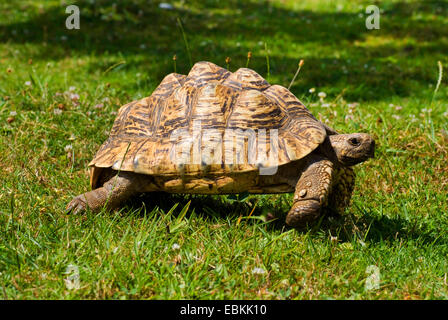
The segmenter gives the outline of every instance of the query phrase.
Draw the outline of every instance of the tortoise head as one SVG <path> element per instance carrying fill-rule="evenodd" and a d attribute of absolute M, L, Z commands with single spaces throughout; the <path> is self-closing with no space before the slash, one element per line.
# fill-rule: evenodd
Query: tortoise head
<path fill-rule="evenodd" d="M 369 135 L 365 133 L 354 133 L 350 134 L 342 134 L 330 135 L 329 139 L 331 146 L 329 150 L 333 157 L 332 158 L 336 157 L 338 162 L 344 166 L 351 166 L 365 161 L 370 158 L 374 157 L 375 146 L 375 142 L 373 138 Z"/>

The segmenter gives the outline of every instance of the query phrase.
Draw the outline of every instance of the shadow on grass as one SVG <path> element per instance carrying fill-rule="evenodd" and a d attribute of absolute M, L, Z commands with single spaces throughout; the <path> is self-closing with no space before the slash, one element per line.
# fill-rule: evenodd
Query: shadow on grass
<path fill-rule="evenodd" d="M 348 215 L 331 221 L 325 220 L 321 227 L 330 230 L 331 234 L 339 234 L 339 240 L 343 241 L 351 241 L 354 239 L 372 243 L 399 242 L 404 241 L 405 243 L 411 241 L 417 242 L 422 246 L 426 245 L 439 244 L 447 245 L 448 243 L 440 237 L 440 233 L 431 225 L 422 221 L 405 219 L 399 216 L 395 217 L 390 217 L 383 215 L 379 217 L 371 213 L 365 213 L 364 215 L 357 217 Z"/>
<path fill-rule="evenodd" d="M 248 202 L 229 201 L 225 195 L 208 196 L 204 195 L 190 195 L 172 194 L 161 192 L 143 194 L 129 200 L 126 204 L 131 210 L 145 207 L 149 213 L 155 208 L 159 208 L 165 215 L 177 203 L 177 208 L 172 214 L 176 217 L 187 203 L 191 202 L 186 218 L 190 218 L 192 211 L 206 223 L 210 223 L 214 220 L 224 220 L 228 219 L 235 220 L 241 217 L 247 217 L 251 212 L 253 217 L 265 217 L 270 212 L 275 219 L 266 224 L 266 230 L 287 231 L 292 229 L 285 224 L 285 218 L 290 204 L 285 197 L 281 202 L 277 198 L 274 205 L 265 204 L 256 206 L 252 212 L 253 207 L 259 196 L 251 196 Z M 399 217 L 391 218 L 383 215 L 379 217 L 371 213 L 366 213 L 359 217 L 348 215 L 341 216 L 332 212 L 326 211 L 321 220 L 311 224 L 307 227 L 296 229 L 301 233 L 310 233 L 311 236 L 324 231 L 338 236 L 339 241 L 348 242 L 355 240 L 361 240 L 365 242 L 376 243 L 402 241 L 415 241 L 422 245 L 439 243 L 444 240 L 439 238 L 435 229 L 421 221 L 412 221 Z M 260 220 L 245 219 L 245 224 L 258 223 Z M 140 214 L 144 214 L 142 210 Z"/>
<path fill-rule="evenodd" d="M 232 219 L 241 216 L 247 216 L 252 209 L 252 203 L 232 201 L 227 200 L 225 195 L 210 195 L 178 194 L 173 194 L 162 192 L 154 192 L 150 193 L 145 193 L 131 199 L 126 204 L 131 208 L 136 209 L 145 206 L 147 212 L 151 212 L 155 207 L 165 214 L 171 210 L 176 203 L 178 205 L 172 215 L 176 217 L 187 203 L 191 201 L 186 217 L 189 218 L 193 212 L 198 216 L 202 217 L 206 221 L 212 219 L 222 219 L 228 217 Z M 258 215 L 262 214 L 261 208 L 255 208 L 253 215 Z"/>
<path fill-rule="evenodd" d="M 127 60 L 126 68 L 134 68 L 147 71 L 152 77 L 160 80 L 173 70 L 172 55 L 178 55 L 178 72 L 187 73 L 190 68 L 184 43 L 177 22 L 179 16 L 182 20 L 194 61 L 208 60 L 223 66 L 226 56 L 232 57 L 230 68 L 235 69 L 246 64 L 246 54 L 250 49 L 254 54 L 250 67 L 266 76 L 266 63 L 264 43 L 269 44 L 271 75 L 276 76 L 276 81 L 284 85 L 291 79 L 300 58 L 305 58 L 308 66 L 306 73 L 292 91 L 303 92 L 311 87 L 327 87 L 330 93 L 338 94 L 347 87 L 345 97 L 354 100 L 381 100 L 394 95 L 405 96 L 423 88 L 434 81 L 434 68 L 436 61 L 448 51 L 448 44 L 445 21 L 436 20 L 448 14 L 448 4 L 441 1 L 408 1 L 385 3 L 380 5 L 384 12 L 381 18 L 381 30 L 370 31 L 365 29 L 365 16 L 359 16 L 363 11 L 358 12 L 299 10 L 289 10 L 267 1 L 189 1 L 188 6 L 164 10 L 159 7 L 159 2 L 138 0 L 120 1 L 97 1 L 77 0 L 81 13 L 81 30 L 69 30 L 65 29 L 65 6 L 49 6 L 37 12 L 25 21 L 9 24 L 0 24 L 0 41 L 20 44 L 31 43 L 40 46 L 32 56 L 34 60 L 59 60 L 75 56 L 119 55 L 118 59 Z M 117 61 L 108 61 L 108 65 L 101 61 L 88 66 L 93 70 L 104 70 Z M 17 3 L 25 11 L 31 4 Z M 422 15 L 419 19 L 412 16 L 417 12 Z"/>

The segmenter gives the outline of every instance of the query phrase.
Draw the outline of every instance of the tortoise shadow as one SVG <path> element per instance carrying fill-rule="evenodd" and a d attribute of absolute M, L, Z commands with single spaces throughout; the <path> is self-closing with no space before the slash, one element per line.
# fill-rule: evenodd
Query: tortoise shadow
<path fill-rule="evenodd" d="M 321 228 L 327 230 L 333 235 L 337 234 L 340 241 L 349 242 L 354 239 L 375 244 L 388 242 L 413 241 L 417 242 L 422 245 L 433 244 L 437 243 L 447 245 L 447 241 L 439 238 L 434 232 L 434 228 L 428 224 L 417 220 L 412 221 L 400 216 L 391 217 L 384 215 L 379 216 L 370 212 L 365 212 L 360 216 L 356 216 L 349 214 L 337 217 L 334 219 L 330 218 L 323 221 Z"/>
<path fill-rule="evenodd" d="M 286 231 L 293 229 L 285 224 L 286 213 L 289 208 L 289 196 L 277 196 L 275 201 L 269 201 L 270 196 L 251 196 L 248 201 L 229 201 L 225 195 L 207 195 L 173 194 L 162 192 L 155 192 L 140 195 L 127 201 L 125 205 L 134 210 L 145 206 L 149 211 L 156 210 L 163 215 L 171 210 L 175 204 L 179 204 L 173 215 L 177 216 L 183 207 L 190 203 L 186 218 L 190 218 L 193 213 L 206 223 L 212 220 L 236 219 L 250 215 L 254 217 L 258 216 L 267 222 L 265 226 L 267 231 Z M 305 227 L 295 229 L 302 234 L 307 233 L 316 236 L 323 231 L 333 235 L 338 235 L 338 239 L 343 242 L 351 242 L 355 238 L 374 244 L 389 242 L 414 240 L 422 244 L 433 244 L 441 240 L 431 232 L 431 228 L 420 221 L 411 221 L 400 216 L 390 217 L 383 215 L 379 217 L 371 212 L 365 212 L 361 216 L 350 214 L 340 215 L 334 212 L 326 210 L 320 220 Z M 248 219 L 245 224 L 260 223 L 255 219 Z M 261 205 L 254 205 L 261 198 L 268 199 Z M 140 215 L 145 215 L 144 211 L 140 210 Z M 271 214 L 271 219 L 267 216 Z"/>
<path fill-rule="evenodd" d="M 251 195 L 246 201 L 237 201 L 229 200 L 226 195 L 210 195 L 188 194 L 174 194 L 163 192 L 153 192 L 151 193 L 144 193 L 138 196 L 133 197 L 123 204 L 132 210 L 137 210 L 140 208 L 146 208 L 148 212 L 156 210 L 161 214 L 166 214 L 177 204 L 176 208 L 172 214 L 177 217 L 181 210 L 190 202 L 186 218 L 190 218 L 192 214 L 200 218 L 205 221 L 215 220 L 234 219 L 252 217 L 258 217 L 268 223 L 268 228 L 281 229 L 285 228 L 284 218 L 280 208 L 275 206 L 263 206 L 257 205 L 260 196 Z M 255 219 L 247 219 L 245 223 L 255 223 Z M 140 210 L 140 215 L 145 215 L 144 210 Z"/>

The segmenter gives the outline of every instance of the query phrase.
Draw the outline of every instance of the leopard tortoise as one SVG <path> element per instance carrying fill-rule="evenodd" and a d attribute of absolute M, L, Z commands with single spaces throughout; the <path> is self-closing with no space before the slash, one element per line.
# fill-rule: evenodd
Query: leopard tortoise
<path fill-rule="evenodd" d="M 354 174 L 351 167 L 374 156 L 375 143 L 372 137 L 364 133 L 340 134 L 316 119 L 290 91 L 279 85 L 271 85 L 252 69 L 242 68 L 233 73 L 210 62 L 197 62 L 187 76 L 175 73 L 166 76 L 151 96 L 126 104 L 120 108 L 109 136 L 90 163 L 90 183 L 93 190 L 75 197 L 67 206 L 67 213 L 82 213 L 89 209 L 95 213 L 103 207 L 118 208 L 127 198 L 142 192 L 154 192 L 208 194 L 229 194 L 247 192 L 255 194 L 294 192 L 293 202 L 286 218 L 286 224 L 295 227 L 303 226 L 319 217 L 324 207 L 340 212 L 349 204 L 354 184 Z"/>

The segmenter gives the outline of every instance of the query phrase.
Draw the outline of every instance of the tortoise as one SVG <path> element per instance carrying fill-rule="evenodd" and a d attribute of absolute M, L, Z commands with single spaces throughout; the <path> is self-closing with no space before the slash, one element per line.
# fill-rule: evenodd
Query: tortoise
<path fill-rule="evenodd" d="M 249 68 L 241 68 L 233 73 L 210 62 L 195 63 L 187 76 L 175 73 L 168 74 L 150 96 L 124 105 L 119 110 L 109 136 L 90 163 L 90 185 L 93 190 L 75 197 L 67 206 L 67 213 L 75 214 L 87 211 L 98 212 L 102 207 L 116 208 L 133 195 L 145 192 L 159 192 L 193 194 L 234 194 L 246 192 L 255 194 L 286 193 L 294 192 L 293 203 L 286 217 L 286 223 L 294 228 L 304 226 L 319 217 L 325 207 L 340 213 L 348 206 L 354 186 L 355 178 L 352 166 L 374 156 L 375 142 L 371 136 L 365 133 L 340 134 L 315 118 L 307 108 L 285 87 L 278 85 L 271 85 L 261 76 Z"/>

